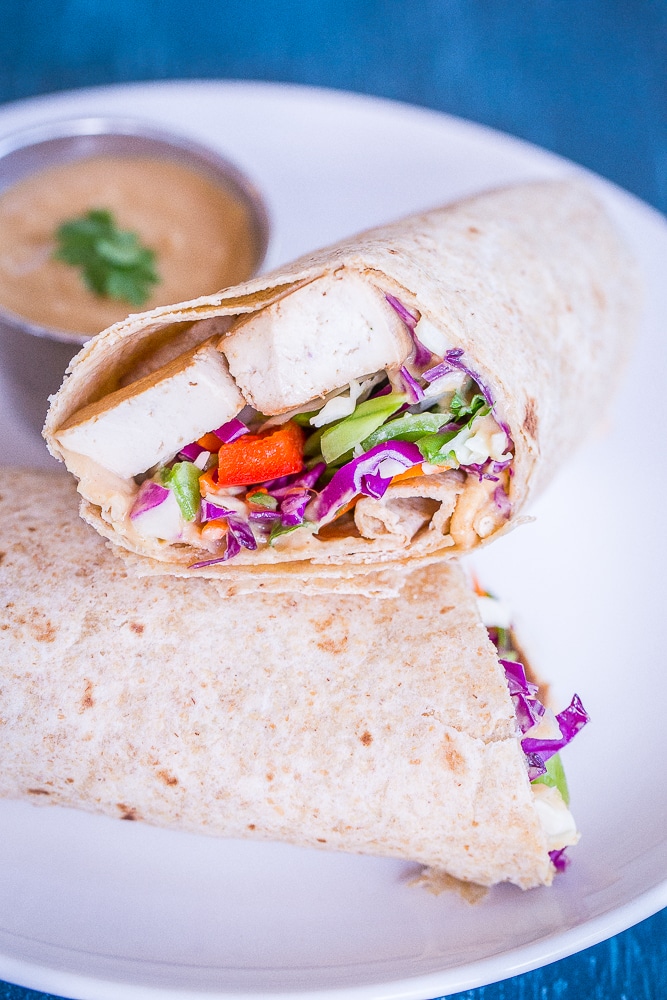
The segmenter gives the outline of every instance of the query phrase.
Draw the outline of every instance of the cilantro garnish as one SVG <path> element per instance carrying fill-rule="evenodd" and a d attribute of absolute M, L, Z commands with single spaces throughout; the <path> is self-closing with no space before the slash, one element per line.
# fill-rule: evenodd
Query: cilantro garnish
<path fill-rule="evenodd" d="M 453 460 L 458 465 L 455 454 L 448 446 L 450 442 L 454 439 L 459 432 L 458 430 L 454 430 L 442 434 L 438 433 L 427 434 L 417 440 L 416 443 L 425 461 L 433 465 L 443 465 Z"/>
<path fill-rule="evenodd" d="M 469 403 L 465 399 L 459 392 L 455 392 L 449 406 L 451 412 L 457 421 L 468 420 L 478 414 L 482 416 L 488 414 L 491 410 L 482 394 L 475 394 Z"/>
<path fill-rule="evenodd" d="M 267 493 L 259 491 L 246 493 L 246 500 L 251 503 L 270 511 L 276 511 L 278 506 L 278 502 L 276 498 Z"/>
<path fill-rule="evenodd" d="M 83 279 L 88 288 L 97 295 L 124 301 L 136 306 L 143 305 L 150 295 L 150 286 L 160 281 L 154 266 L 155 251 L 141 245 L 136 233 L 118 229 L 111 211 L 93 208 L 82 216 L 61 224 L 56 231 L 58 246 L 54 254 L 56 259 L 81 269 Z"/>
<path fill-rule="evenodd" d="M 313 522 L 303 521 L 298 525 L 288 526 L 283 525 L 281 521 L 276 521 L 271 530 L 268 540 L 269 545 L 273 545 L 275 540 L 283 535 L 288 534 L 298 529 L 305 528 L 313 532 L 317 529 L 317 525 Z"/>

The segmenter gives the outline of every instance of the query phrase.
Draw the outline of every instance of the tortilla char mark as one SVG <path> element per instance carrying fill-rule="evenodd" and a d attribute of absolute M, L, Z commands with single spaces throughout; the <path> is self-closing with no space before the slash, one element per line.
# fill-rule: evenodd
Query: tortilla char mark
<path fill-rule="evenodd" d="M 178 785 L 178 778 L 171 774 L 165 769 L 161 769 L 156 772 L 158 778 L 162 781 L 168 786 L 172 787 Z"/>
<path fill-rule="evenodd" d="M 14 612 L 15 602 L 6 602 L 5 609 L 8 613 L 9 622 L 3 622 L 0 628 L 4 631 L 14 630 L 15 634 L 20 634 L 21 627 L 25 626 L 29 638 L 41 643 L 52 643 L 56 641 L 57 635 L 57 628 L 42 610 L 36 607 L 28 608 L 25 614 Z"/>
<path fill-rule="evenodd" d="M 123 803 L 117 803 L 117 807 L 121 814 L 120 818 L 123 820 L 132 821 L 136 821 L 140 819 L 138 812 L 135 807 L 130 807 Z"/>
<path fill-rule="evenodd" d="M 93 707 L 95 703 L 93 696 L 93 682 L 87 678 L 85 682 L 84 693 L 80 703 L 80 707 L 79 711 L 82 712 Z"/>
<path fill-rule="evenodd" d="M 526 404 L 523 423 L 523 428 L 527 434 L 535 440 L 537 440 L 538 424 L 538 419 L 536 401 L 530 396 Z"/>
<path fill-rule="evenodd" d="M 460 776 L 465 773 L 466 767 L 465 760 L 453 744 L 451 736 L 446 733 L 442 742 L 441 749 L 441 758 L 445 767 L 454 773 Z"/>

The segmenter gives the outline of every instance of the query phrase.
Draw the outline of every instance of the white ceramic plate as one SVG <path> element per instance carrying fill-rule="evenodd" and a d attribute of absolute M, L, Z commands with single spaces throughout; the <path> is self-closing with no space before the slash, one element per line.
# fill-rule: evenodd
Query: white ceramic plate
<path fill-rule="evenodd" d="M 607 434 L 574 457 L 535 511 L 538 520 L 495 544 L 476 562 L 485 582 L 513 602 L 533 657 L 563 703 L 576 688 L 594 719 L 567 754 L 567 769 L 582 836 L 569 871 L 548 891 L 499 887 L 475 907 L 447 893 L 438 897 L 405 886 L 406 866 L 396 862 L 183 835 L 61 810 L 10 802 L 0 804 L 0 977 L 27 986 L 85 1000 L 161 997 L 295 996 L 304 992 L 323 998 L 431 998 L 508 977 L 562 957 L 613 935 L 667 904 L 667 788 L 662 778 L 667 749 L 667 674 L 661 661 L 665 552 L 664 503 L 667 452 L 661 404 L 666 365 L 667 286 L 662 271 L 667 255 L 667 227 L 659 214 L 598 178 L 589 177 L 634 246 L 646 278 L 648 317 Z M 574 165 L 508 137 L 438 114 L 367 98 L 299 88 L 233 83 L 168 83 L 76 92 L 0 108 L 0 134 L 49 119 L 78 115 L 127 113 L 174 128 L 216 147 L 246 170 L 266 195 L 274 227 L 267 266 L 357 230 L 491 185 L 573 173 Z M 3 462 L 49 466 L 42 442 L 8 402 L 7 385 L 0 387 Z"/>

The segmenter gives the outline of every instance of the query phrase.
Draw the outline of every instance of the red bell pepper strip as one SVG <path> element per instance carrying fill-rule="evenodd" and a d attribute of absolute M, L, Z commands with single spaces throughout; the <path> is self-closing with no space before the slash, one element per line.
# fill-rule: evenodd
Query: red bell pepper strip
<path fill-rule="evenodd" d="M 217 483 L 218 487 L 256 484 L 301 471 L 303 467 L 303 447 L 305 439 L 305 431 L 294 423 L 290 422 L 281 427 L 264 433 L 256 434 L 247 434 L 228 444 L 222 444 L 218 453 L 218 470 Z"/>

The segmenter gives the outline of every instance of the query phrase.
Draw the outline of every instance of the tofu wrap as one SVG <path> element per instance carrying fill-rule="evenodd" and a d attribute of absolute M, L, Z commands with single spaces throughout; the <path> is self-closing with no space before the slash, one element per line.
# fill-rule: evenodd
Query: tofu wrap
<path fill-rule="evenodd" d="M 49 448 L 79 480 L 83 517 L 119 546 L 144 559 L 143 571 L 248 579 L 248 568 L 262 566 L 287 584 L 286 564 L 300 583 L 315 569 L 336 589 L 360 572 L 397 571 L 409 557 L 411 567 L 472 550 L 507 530 L 602 416 L 633 328 L 636 293 L 632 264 L 607 214 L 586 186 L 567 181 L 529 184 L 496 191 L 367 232 L 217 295 L 132 317 L 104 332 L 82 349 L 50 407 L 44 431 Z"/>
<path fill-rule="evenodd" d="M 408 577 L 402 598 L 379 600 L 346 596 L 247 595 L 220 601 L 215 581 L 128 577 L 122 562 L 77 517 L 73 483 L 65 476 L 3 469 L 0 484 L 0 584 L 4 598 L 0 615 L 0 796 L 82 809 L 124 819 L 223 837 L 281 840 L 304 846 L 400 858 L 483 885 L 507 880 L 525 888 L 550 883 L 566 846 L 577 841 L 576 827 L 546 760 L 585 721 L 576 705 L 557 717 L 540 712 L 532 689 L 521 680 L 522 698 L 515 697 L 518 664 L 507 674 L 483 623 L 471 587 L 455 561 L 427 567 Z M 43 498 L 51 501 L 46 531 Z M 528 700 L 536 720 L 525 722 Z"/>

